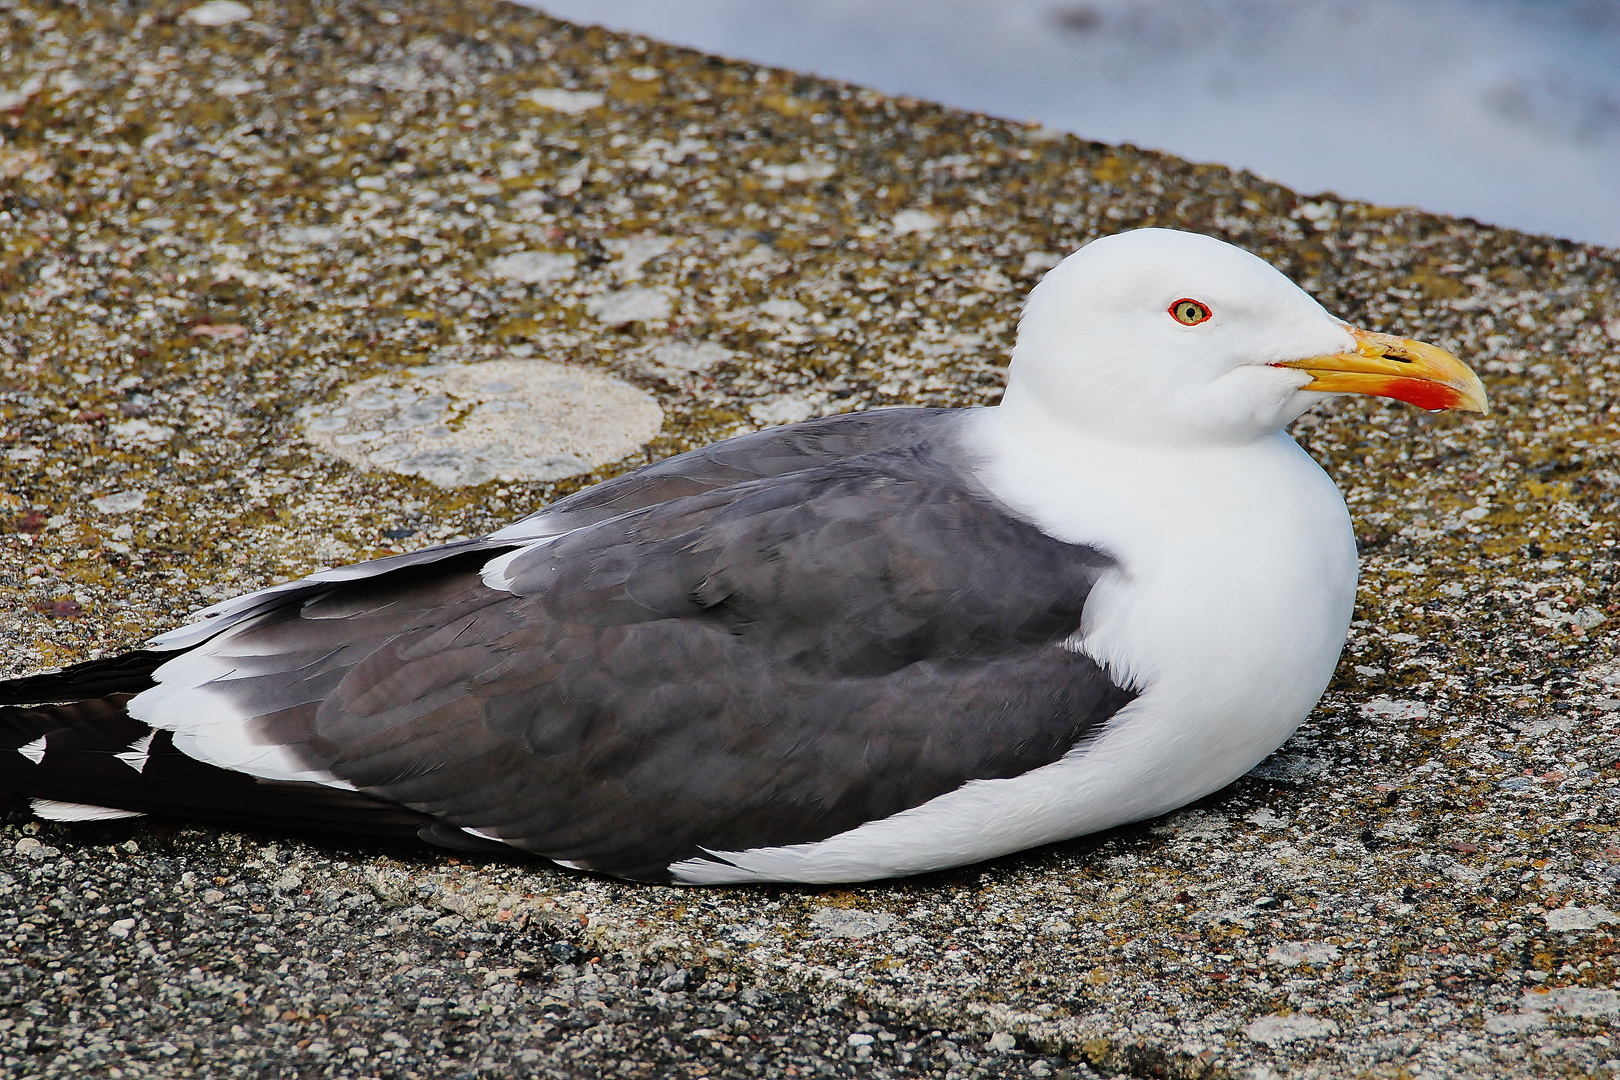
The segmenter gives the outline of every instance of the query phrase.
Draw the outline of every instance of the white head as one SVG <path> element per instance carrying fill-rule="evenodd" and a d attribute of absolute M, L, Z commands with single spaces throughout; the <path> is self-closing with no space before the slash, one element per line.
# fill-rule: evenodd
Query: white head
<path fill-rule="evenodd" d="M 1048 273 L 1027 298 L 1012 359 L 1005 406 L 1043 411 L 1050 419 L 1098 436 L 1171 443 L 1240 443 L 1271 435 L 1331 393 L 1356 392 L 1398 397 L 1429 407 L 1484 407 L 1477 379 L 1454 358 L 1433 347 L 1358 330 L 1339 320 L 1272 266 L 1240 248 L 1203 235 L 1152 227 L 1091 241 Z M 1458 400 L 1434 400 L 1437 380 Z M 1429 396 L 1416 396 L 1413 383 L 1429 387 Z"/>

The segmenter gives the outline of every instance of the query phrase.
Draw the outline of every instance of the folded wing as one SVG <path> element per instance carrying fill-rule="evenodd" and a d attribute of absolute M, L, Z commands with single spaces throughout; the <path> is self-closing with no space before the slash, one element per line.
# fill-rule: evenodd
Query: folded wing
<path fill-rule="evenodd" d="M 157 684 L 130 703 L 131 716 L 172 733 L 174 747 L 200 760 L 276 782 L 329 785 L 398 805 L 468 834 L 619 876 L 662 880 L 670 863 L 730 851 L 816 841 L 924 803 L 974 780 L 1016 776 L 1062 757 L 1134 695 L 1061 642 L 1078 628 L 1089 589 L 1111 563 L 1101 552 L 1058 542 L 1008 512 L 979 488 L 951 446 L 951 420 L 919 409 L 792 427 L 685 456 L 586 492 L 473 547 L 371 577 L 317 584 L 245 617 L 157 669 Z"/>

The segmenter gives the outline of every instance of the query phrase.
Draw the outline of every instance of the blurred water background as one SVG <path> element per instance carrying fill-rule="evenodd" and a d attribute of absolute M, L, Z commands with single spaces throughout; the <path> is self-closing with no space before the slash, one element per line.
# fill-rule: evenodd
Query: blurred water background
<path fill-rule="evenodd" d="M 1254 171 L 1300 190 L 1427 209 L 1527 230 L 1620 246 L 1620 0 L 721 0 L 524 0 L 562 18 L 624 29 L 734 57 L 807 71 L 1006 117 L 1039 122 L 1106 142 L 1125 142 Z"/>

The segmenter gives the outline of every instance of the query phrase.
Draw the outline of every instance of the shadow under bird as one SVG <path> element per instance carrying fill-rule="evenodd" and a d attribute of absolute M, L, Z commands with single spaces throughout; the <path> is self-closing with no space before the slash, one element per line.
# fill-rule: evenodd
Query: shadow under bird
<path fill-rule="evenodd" d="M 1093 241 L 1049 272 L 1027 299 L 1001 405 L 958 410 L 894 408 L 829 417 L 733 438 L 600 483 L 482 538 L 341 568 L 227 601 L 126 655 L 0 684 L 0 788 L 30 797 L 40 817 L 72 821 L 149 814 L 223 825 L 415 836 L 449 848 L 519 850 L 608 875 L 672 883 L 850 882 L 936 871 L 1158 815 L 1230 784 L 1282 744 L 1318 701 L 1336 665 L 1351 617 L 1358 563 L 1348 511 L 1333 483 L 1282 429 L 1330 394 L 1385 395 L 1428 409 L 1485 410 L 1476 375 L 1441 348 L 1347 326 L 1260 258 L 1207 236 L 1147 228 Z"/>

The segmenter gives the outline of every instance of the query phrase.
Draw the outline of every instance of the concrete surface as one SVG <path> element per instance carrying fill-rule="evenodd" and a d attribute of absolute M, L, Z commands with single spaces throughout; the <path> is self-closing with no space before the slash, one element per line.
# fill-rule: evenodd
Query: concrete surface
<path fill-rule="evenodd" d="M 1336 682 L 1296 739 L 1242 782 L 1165 820 L 946 874 L 855 889 L 667 889 L 608 882 L 546 866 L 143 822 L 46 826 L 14 803 L 0 837 L 0 1063 L 16 1076 L 1083 1076 L 1603 1076 L 1620 1067 L 1615 959 L 1620 670 L 1615 661 L 1620 294 L 1615 252 L 1283 189 L 1253 177 L 577 27 L 486 0 L 207 5 L 11 2 L 0 6 L 0 620 L 6 671 L 19 674 L 127 648 L 210 601 L 322 567 L 482 532 L 610 472 L 763 424 L 895 403 L 993 402 L 1021 294 L 1058 255 L 1103 232 L 1156 223 L 1204 230 L 1256 249 L 1350 321 L 1444 344 L 1482 371 L 1495 407 L 1488 417 L 1430 416 L 1394 403 L 1348 399 L 1301 420 L 1297 433 L 1347 492 L 1366 557 L 1357 620 Z M 619 462 L 551 481 L 410 476 L 355 468 L 305 439 L 305 421 L 369 379 L 398 388 L 428 369 L 534 357 L 639 386 L 664 412 L 663 432 Z"/>

